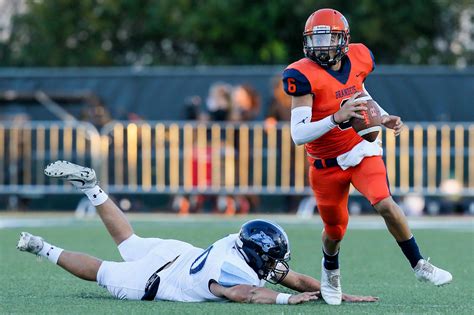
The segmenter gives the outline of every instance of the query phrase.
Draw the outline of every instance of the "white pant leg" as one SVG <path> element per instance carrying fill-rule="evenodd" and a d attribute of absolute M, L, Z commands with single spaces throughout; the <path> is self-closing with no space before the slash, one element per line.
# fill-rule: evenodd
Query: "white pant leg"
<path fill-rule="evenodd" d="M 131 241 L 126 244 L 125 248 L 120 249 L 123 258 L 130 258 L 134 253 L 138 253 L 133 260 L 122 262 L 117 262 L 103 261 L 99 269 L 97 276 L 97 281 L 100 286 L 104 287 L 114 296 L 119 299 L 140 300 L 144 294 L 145 286 L 151 275 L 164 265 L 177 257 L 196 248 L 188 243 L 176 240 L 148 239 L 143 239 L 136 236 L 134 238 L 130 238 L 123 242 Z M 142 255 L 143 252 L 135 251 L 134 244 L 142 250 L 148 250 L 147 254 Z M 141 255 L 144 257 L 135 258 Z M 144 245 L 154 245 L 150 247 Z M 122 250 L 127 253 L 122 254 Z"/>
<path fill-rule="evenodd" d="M 132 234 L 130 237 L 118 245 L 118 249 L 123 260 L 127 262 L 132 261 L 140 259 L 147 255 L 152 249 L 160 244 L 163 240 L 159 238 L 142 238 L 136 235 L 137 234 Z"/>
<path fill-rule="evenodd" d="M 142 258 L 134 261 L 126 262 L 119 262 L 103 261 L 97 274 L 97 281 L 99 285 L 105 288 L 115 297 L 119 299 L 136 300 L 140 300 L 143 296 L 145 292 L 145 284 L 153 273 L 167 262 L 168 262 L 167 257 L 161 257 L 152 252 Z"/>

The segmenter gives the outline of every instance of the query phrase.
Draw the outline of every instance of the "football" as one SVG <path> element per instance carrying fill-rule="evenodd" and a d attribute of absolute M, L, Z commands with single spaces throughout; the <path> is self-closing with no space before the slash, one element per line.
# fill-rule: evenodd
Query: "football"
<path fill-rule="evenodd" d="M 367 102 L 366 106 L 368 111 L 363 111 L 359 112 L 364 118 L 362 119 L 353 117 L 351 120 L 352 127 L 361 137 L 370 142 L 372 142 L 376 140 L 381 129 L 381 114 L 378 106 L 376 102 L 368 94 L 363 93 L 356 98 L 368 101 Z"/>

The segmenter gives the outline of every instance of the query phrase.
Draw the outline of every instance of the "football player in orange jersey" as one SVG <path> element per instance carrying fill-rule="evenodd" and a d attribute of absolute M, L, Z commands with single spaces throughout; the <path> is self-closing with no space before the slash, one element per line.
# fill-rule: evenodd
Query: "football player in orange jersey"
<path fill-rule="evenodd" d="M 322 9 L 311 14 L 306 23 L 303 35 L 305 57 L 289 65 L 282 74 L 285 92 L 292 96 L 291 127 L 291 136 L 297 145 L 305 144 L 308 159 L 311 165 L 309 171 L 310 181 L 324 225 L 322 234 L 323 250 L 321 289 L 322 296 L 327 303 L 336 305 L 341 303 L 341 288 L 338 256 L 340 243 L 344 236 L 348 221 L 348 195 L 351 182 L 362 195 L 368 199 L 376 210 L 384 219 L 388 229 L 398 243 L 413 268 L 417 279 L 439 285 L 448 284 L 452 279 L 452 274 L 434 266 L 422 257 L 402 211 L 391 197 L 386 177 L 386 170 L 382 157 L 382 150 L 378 142 L 371 143 L 362 139 L 351 127 L 349 120 L 353 117 L 363 118 L 358 112 L 365 110 L 366 101 L 356 98 L 362 91 L 367 92 L 364 86 L 365 79 L 375 66 L 374 58 L 370 50 L 363 44 L 349 44 L 350 39 L 349 26 L 345 17 L 338 11 L 331 9 Z M 382 125 L 394 131 L 395 136 L 399 135 L 403 126 L 400 117 L 389 114 L 380 107 L 382 115 Z"/>

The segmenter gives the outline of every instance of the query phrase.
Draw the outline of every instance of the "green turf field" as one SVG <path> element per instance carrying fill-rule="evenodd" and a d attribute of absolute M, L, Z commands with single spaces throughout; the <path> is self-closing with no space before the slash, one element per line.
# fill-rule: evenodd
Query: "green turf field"
<path fill-rule="evenodd" d="M 341 253 L 343 290 L 348 293 L 380 296 L 380 302 L 365 304 L 344 304 L 340 306 L 329 306 L 320 301 L 296 306 L 266 305 L 246 305 L 230 303 L 189 303 L 124 301 L 114 300 L 106 291 L 95 284 L 77 279 L 47 261 L 38 262 L 31 254 L 17 252 L 15 246 L 20 231 L 26 230 L 44 237 L 50 242 L 67 249 L 86 252 L 104 259 L 119 260 L 119 255 L 113 243 L 100 223 L 95 221 L 81 221 L 66 226 L 50 228 L 14 228 L 0 229 L 0 313 L 38 313 L 49 314 L 53 313 L 96 314 L 108 313 L 201 314 L 323 314 L 329 313 L 378 314 L 394 313 L 401 314 L 425 313 L 430 314 L 474 314 L 474 234 L 472 229 L 415 230 L 416 236 L 424 254 L 431 256 L 433 263 L 451 270 L 455 281 L 448 286 L 439 288 L 417 282 L 399 248 L 385 230 L 348 230 Z M 170 221 L 165 223 L 140 221 L 133 224 L 137 233 L 143 236 L 181 239 L 205 248 L 215 240 L 238 229 L 241 222 L 233 220 L 229 222 L 221 220 L 193 222 L 189 219 L 184 222 Z M 291 241 L 292 259 L 290 265 L 295 270 L 319 277 L 320 271 L 320 227 L 313 224 L 287 224 L 280 222 L 287 231 Z"/>

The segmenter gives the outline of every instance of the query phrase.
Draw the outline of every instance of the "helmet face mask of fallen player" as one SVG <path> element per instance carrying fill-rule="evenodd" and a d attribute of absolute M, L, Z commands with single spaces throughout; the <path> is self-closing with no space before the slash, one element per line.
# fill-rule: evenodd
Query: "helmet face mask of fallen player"
<path fill-rule="evenodd" d="M 239 251 L 244 257 L 247 263 L 257 274 L 260 279 L 264 279 L 269 282 L 275 284 L 280 283 L 285 278 L 289 271 L 288 261 L 290 260 L 290 253 L 288 237 L 282 228 L 277 224 L 264 220 L 253 220 L 246 223 L 242 226 L 236 241 L 236 246 Z"/>

